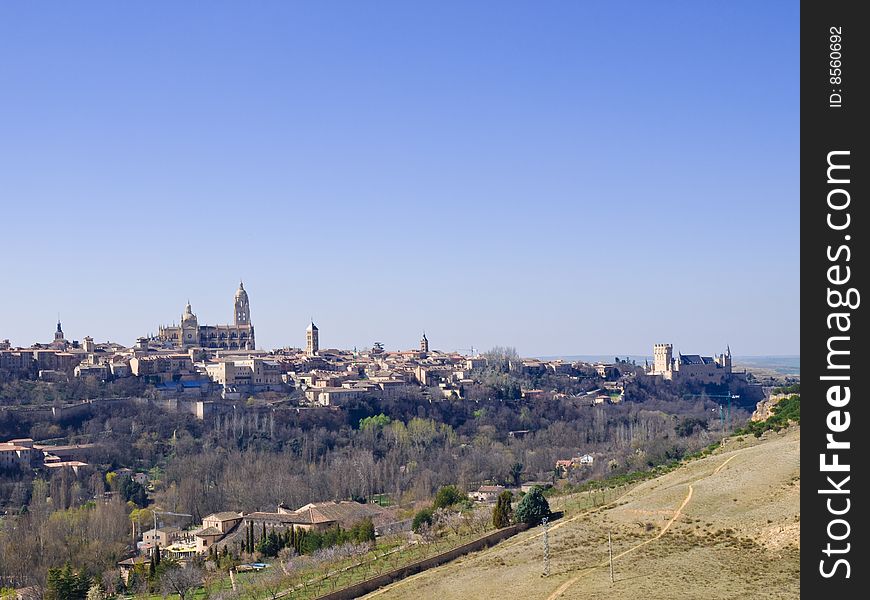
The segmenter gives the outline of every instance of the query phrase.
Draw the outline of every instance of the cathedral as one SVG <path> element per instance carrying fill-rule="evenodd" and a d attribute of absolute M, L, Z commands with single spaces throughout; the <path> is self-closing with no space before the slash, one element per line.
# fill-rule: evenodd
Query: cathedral
<path fill-rule="evenodd" d="M 180 325 L 160 326 L 157 337 L 159 341 L 172 346 L 186 349 L 192 347 L 251 350 L 255 349 L 254 329 L 250 319 L 250 311 L 248 295 L 241 282 L 234 296 L 234 323 L 227 325 L 200 325 L 188 301 L 182 316 Z"/>

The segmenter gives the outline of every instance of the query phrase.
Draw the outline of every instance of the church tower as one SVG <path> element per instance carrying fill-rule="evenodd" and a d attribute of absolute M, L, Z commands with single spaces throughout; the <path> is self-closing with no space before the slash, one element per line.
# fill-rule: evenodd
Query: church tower
<path fill-rule="evenodd" d="M 424 330 L 422 337 L 420 341 L 420 351 L 423 353 L 428 353 L 429 351 L 429 343 Z"/>
<path fill-rule="evenodd" d="M 54 334 L 54 340 L 51 346 L 56 349 L 65 349 L 67 346 L 67 342 L 65 338 L 64 333 L 62 330 L 60 319 L 58 319 L 56 330 Z"/>
<path fill-rule="evenodd" d="M 245 325 L 250 325 L 250 311 L 248 294 L 244 288 L 242 282 L 240 281 L 239 287 L 235 294 L 234 301 L 234 322 L 236 326 Z"/>
<path fill-rule="evenodd" d="M 192 311 L 191 303 L 188 301 L 181 319 L 181 336 L 180 345 L 186 348 L 191 346 L 195 346 L 199 344 L 199 327 L 196 315 Z"/>
<path fill-rule="evenodd" d="M 306 331 L 306 354 L 311 357 L 315 356 L 319 349 L 319 330 L 313 322 L 312 320 Z"/>

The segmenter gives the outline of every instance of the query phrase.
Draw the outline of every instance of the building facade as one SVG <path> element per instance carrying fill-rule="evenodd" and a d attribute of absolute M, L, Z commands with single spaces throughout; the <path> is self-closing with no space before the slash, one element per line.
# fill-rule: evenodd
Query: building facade
<path fill-rule="evenodd" d="M 241 281 L 239 287 L 234 296 L 234 315 L 233 324 L 223 325 L 200 325 L 188 301 L 181 319 L 180 325 L 160 326 L 158 332 L 157 339 L 165 344 L 175 347 L 185 349 L 193 347 L 250 350 L 255 350 L 255 339 L 254 328 L 251 322 L 249 299 Z"/>
<path fill-rule="evenodd" d="M 647 369 L 647 375 L 654 376 L 659 376 L 667 380 L 695 381 L 697 382 L 719 384 L 725 382 L 732 374 L 732 358 L 730 347 L 726 347 L 726 351 L 714 357 L 707 356 L 678 354 L 676 359 L 673 355 L 673 344 L 654 344 L 653 365 Z"/>

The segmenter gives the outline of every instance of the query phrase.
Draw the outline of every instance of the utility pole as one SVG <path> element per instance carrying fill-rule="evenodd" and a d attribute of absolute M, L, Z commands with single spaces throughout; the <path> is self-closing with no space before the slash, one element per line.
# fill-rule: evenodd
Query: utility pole
<path fill-rule="evenodd" d="M 610 579 L 612 585 L 614 583 L 613 560 L 612 543 L 611 534 L 608 530 L 608 539 L 609 555 L 610 575 Z"/>
<path fill-rule="evenodd" d="M 549 518 L 544 516 L 542 520 L 543 530 L 543 576 L 548 577 L 550 573 L 549 554 L 548 525 Z"/>

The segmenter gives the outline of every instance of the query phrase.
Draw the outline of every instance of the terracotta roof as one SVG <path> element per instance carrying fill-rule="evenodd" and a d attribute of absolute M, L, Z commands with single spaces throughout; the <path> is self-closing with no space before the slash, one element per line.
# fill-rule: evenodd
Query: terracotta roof
<path fill-rule="evenodd" d="M 216 519 L 220 521 L 227 521 L 236 519 L 240 519 L 242 515 L 236 512 L 228 511 L 224 511 L 222 512 L 214 513 L 207 516 L 202 520 Z"/>
<path fill-rule="evenodd" d="M 336 521 L 343 527 L 347 528 L 367 517 L 374 521 L 387 511 L 375 504 L 362 504 L 351 501 L 342 501 L 340 502 L 330 502 L 314 503 L 303 506 L 297 512 L 308 511 L 312 516 L 313 522 L 319 522 Z"/>

